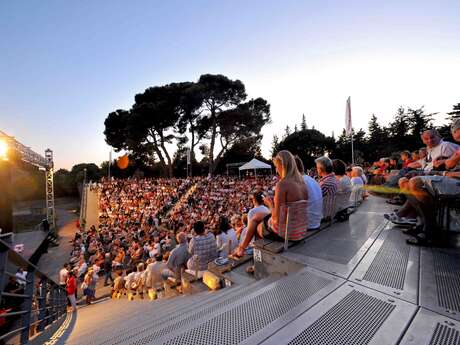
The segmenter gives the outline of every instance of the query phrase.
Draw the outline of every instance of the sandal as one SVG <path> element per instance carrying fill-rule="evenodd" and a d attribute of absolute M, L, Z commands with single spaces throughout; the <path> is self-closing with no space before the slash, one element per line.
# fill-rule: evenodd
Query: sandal
<path fill-rule="evenodd" d="M 254 265 L 250 265 L 252 266 L 248 266 L 246 269 L 246 272 L 249 274 L 254 274 L 255 270 L 255 269 Z"/>
<path fill-rule="evenodd" d="M 410 245 L 421 246 L 431 246 L 431 241 L 429 241 L 426 237 L 424 233 L 421 233 L 416 236 L 412 238 L 406 239 L 406 243 Z"/>

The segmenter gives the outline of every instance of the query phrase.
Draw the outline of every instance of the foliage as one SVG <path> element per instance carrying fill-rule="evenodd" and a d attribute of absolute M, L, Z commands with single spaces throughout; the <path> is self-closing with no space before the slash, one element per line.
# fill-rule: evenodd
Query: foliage
<path fill-rule="evenodd" d="M 222 157 L 233 144 L 250 137 L 260 137 L 262 127 L 270 121 L 270 107 L 267 101 L 260 98 L 253 99 L 245 103 L 246 95 L 244 84 L 238 80 L 232 80 L 225 76 L 206 74 L 201 76 L 197 82 L 184 82 L 152 87 L 135 96 L 135 102 L 130 111 L 118 110 L 109 114 L 105 121 L 105 132 L 106 142 L 118 151 L 125 150 L 143 160 L 153 162 L 158 161 L 167 176 L 173 176 L 174 162 L 182 161 L 169 152 L 173 144 L 178 144 L 177 149 L 183 151 L 189 135 L 191 154 L 194 158 L 196 146 L 205 154 L 209 173 L 213 173 Z M 192 166 L 197 162 L 192 159 Z"/>

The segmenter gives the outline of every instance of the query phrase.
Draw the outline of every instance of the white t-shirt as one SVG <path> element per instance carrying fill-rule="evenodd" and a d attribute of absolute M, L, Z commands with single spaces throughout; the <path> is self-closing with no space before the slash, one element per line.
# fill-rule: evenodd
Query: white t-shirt
<path fill-rule="evenodd" d="M 454 143 L 449 142 L 441 140 L 439 144 L 432 148 L 427 148 L 427 159 L 426 157 L 427 163 L 424 169 L 425 171 L 429 171 L 433 170 L 433 161 L 434 161 L 442 157 L 448 158 L 452 156 L 460 147 L 460 146 Z"/>
<path fill-rule="evenodd" d="M 238 245 L 238 240 L 236 231 L 234 229 L 230 229 L 227 231 L 227 235 L 230 241 L 231 241 L 231 245 L 230 252 L 233 252 L 236 248 Z"/>
<path fill-rule="evenodd" d="M 254 214 L 261 212 L 266 214 L 264 215 L 268 215 L 270 212 L 270 211 L 265 205 L 262 205 L 255 207 L 251 209 L 248 213 L 248 222 L 252 220 L 252 218 L 256 215 Z"/>
<path fill-rule="evenodd" d="M 59 284 L 64 285 L 62 284 L 66 284 L 68 276 L 68 270 L 66 268 L 62 268 L 59 272 Z"/>
<path fill-rule="evenodd" d="M 24 286 L 26 285 L 26 281 L 25 280 L 27 275 L 27 271 L 23 271 L 22 273 L 18 272 L 14 275 L 18 278 L 17 281 L 20 285 Z"/>
<path fill-rule="evenodd" d="M 320 227 L 322 217 L 323 203 L 323 198 L 320 186 L 318 182 L 308 175 L 304 175 L 303 178 L 305 183 L 307 187 L 308 195 L 307 209 L 308 215 L 308 229 L 316 229 Z"/>
<path fill-rule="evenodd" d="M 351 182 L 353 186 L 358 185 L 362 186 L 363 185 L 364 185 L 363 179 L 360 177 L 352 177 L 351 180 Z"/>

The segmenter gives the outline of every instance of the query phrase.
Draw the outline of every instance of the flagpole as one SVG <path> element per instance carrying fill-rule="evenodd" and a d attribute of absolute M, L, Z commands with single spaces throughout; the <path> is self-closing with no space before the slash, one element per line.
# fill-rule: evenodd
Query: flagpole
<path fill-rule="evenodd" d="M 353 129 L 351 132 L 351 147 L 352 161 L 352 165 L 354 165 L 354 153 L 353 138 Z"/>

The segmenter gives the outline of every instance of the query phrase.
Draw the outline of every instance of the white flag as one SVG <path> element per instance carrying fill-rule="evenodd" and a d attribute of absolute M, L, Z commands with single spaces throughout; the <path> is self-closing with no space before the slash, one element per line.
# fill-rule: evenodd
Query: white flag
<path fill-rule="evenodd" d="M 352 127 L 351 108 L 351 101 L 349 96 L 346 103 L 345 123 L 345 130 L 347 135 L 351 135 L 352 133 Z"/>

